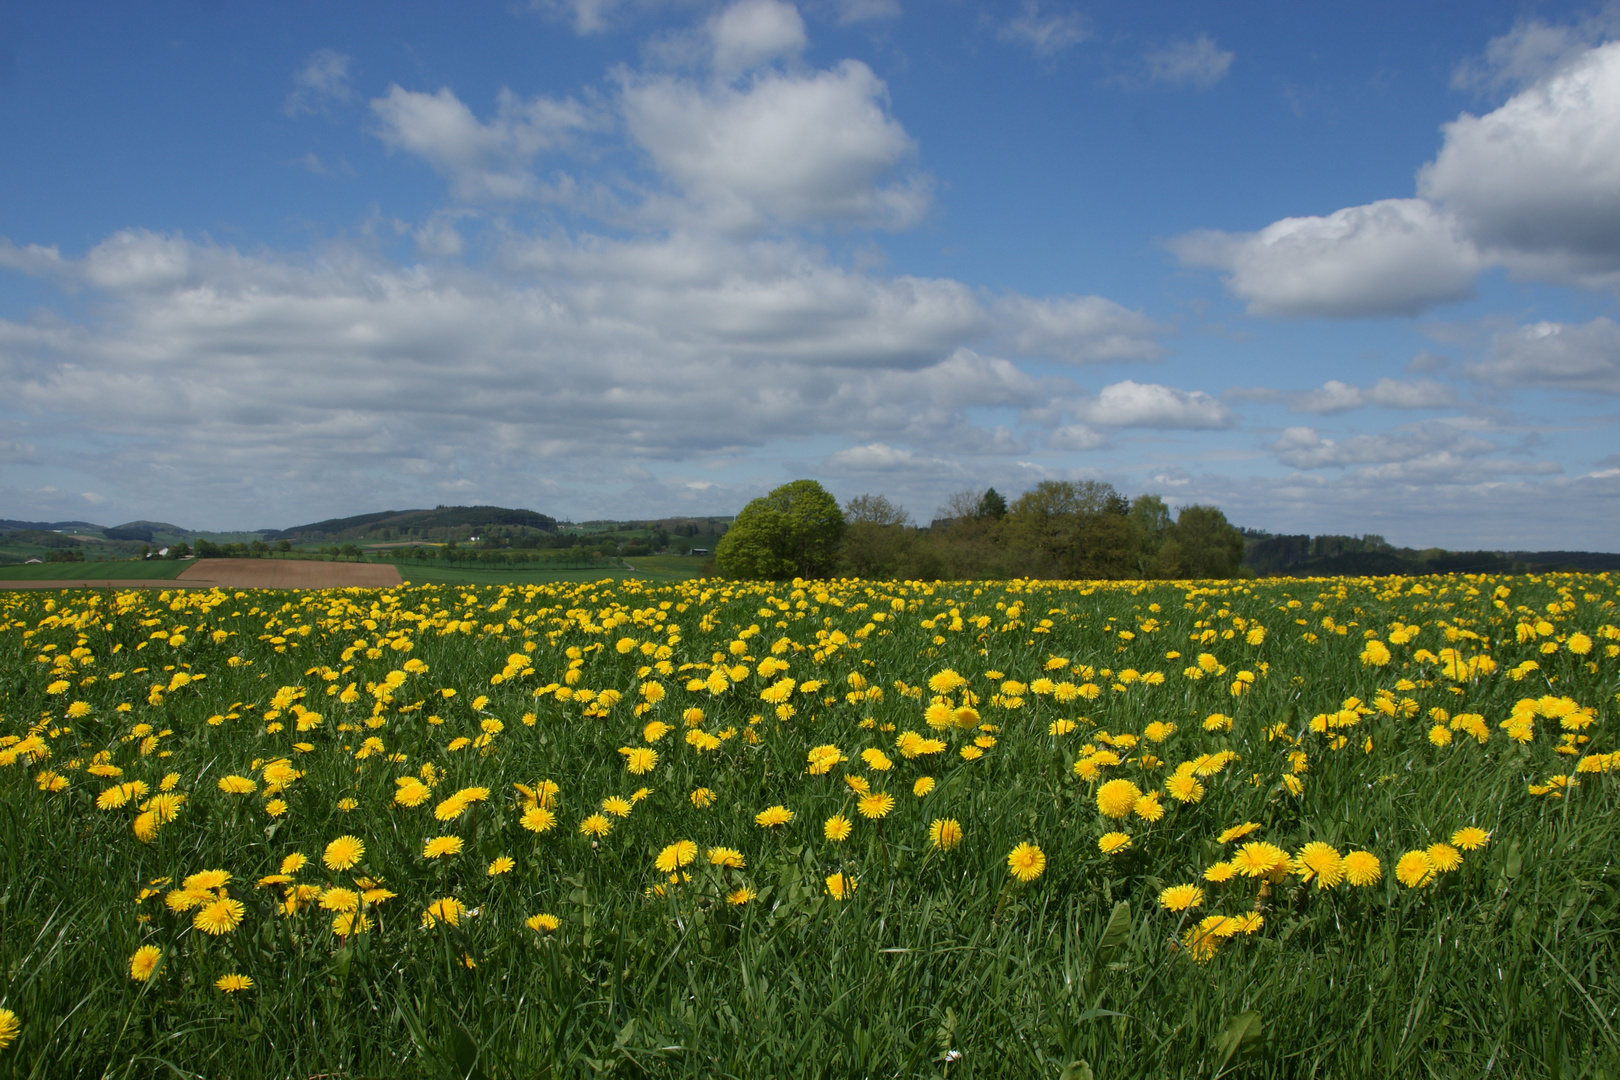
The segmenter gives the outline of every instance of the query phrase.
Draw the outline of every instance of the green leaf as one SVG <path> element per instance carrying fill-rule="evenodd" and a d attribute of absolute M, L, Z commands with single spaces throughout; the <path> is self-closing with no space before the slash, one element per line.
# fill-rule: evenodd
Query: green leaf
<path fill-rule="evenodd" d="M 1236 1056 L 1253 1054 L 1264 1046 L 1264 1034 L 1261 1015 L 1254 1011 L 1247 1011 L 1233 1018 L 1216 1040 L 1216 1048 L 1223 1053 L 1216 1070 L 1217 1077 Z"/>
<path fill-rule="evenodd" d="M 1094 955 L 1094 965 L 1100 966 L 1106 963 L 1129 939 L 1132 927 L 1130 908 L 1128 901 L 1119 901 L 1114 905 L 1107 923 L 1098 941 Z"/>

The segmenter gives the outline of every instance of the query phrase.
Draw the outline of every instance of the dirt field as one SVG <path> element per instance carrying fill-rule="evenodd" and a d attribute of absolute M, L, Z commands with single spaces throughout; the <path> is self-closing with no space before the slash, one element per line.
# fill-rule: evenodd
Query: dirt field
<path fill-rule="evenodd" d="M 274 589 L 358 587 L 385 587 L 399 585 L 402 581 L 396 566 L 379 564 L 260 559 L 202 559 L 196 561 L 173 580 L 118 580 L 100 579 L 33 581 L 0 581 L 0 589 L 71 588 L 270 588 Z"/>

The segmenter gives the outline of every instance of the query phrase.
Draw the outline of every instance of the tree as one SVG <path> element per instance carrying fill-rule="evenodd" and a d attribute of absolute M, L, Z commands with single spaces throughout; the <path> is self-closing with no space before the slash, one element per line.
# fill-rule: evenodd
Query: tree
<path fill-rule="evenodd" d="M 1077 482 L 1048 480 L 1041 482 L 1014 502 L 1004 521 L 1008 545 L 1016 548 L 1027 573 L 1072 579 L 1123 578 L 1135 572 L 1134 548 L 1128 502 L 1108 483 L 1090 480 Z"/>
<path fill-rule="evenodd" d="M 757 580 L 780 580 L 796 576 L 808 578 L 828 575 L 834 567 L 845 528 L 845 518 L 833 496 L 814 480 L 796 480 L 748 503 L 715 548 L 716 568 L 728 577 Z"/>
<path fill-rule="evenodd" d="M 850 499 L 845 506 L 846 529 L 841 548 L 843 568 L 852 576 L 867 578 L 890 578 L 896 576 L 911 544 L 913 530 L 909 529 L 910 515 L 900 506 L 882 495 L 863 494 Z"/>
<path fill-rule="evenodd" d="M 1132 501 L 1128 516 L 1132 524 L 1137 546 L 1135 561 L 1137 572 L 1143 577 L 1150 577 L 1156 573 L 1158 555 L 1174 523 L 1168 508 L 1159 495 L 1145 494 Z"/>
<path fill-rule="evenodd" d="M 979 518 L 988 518 L 998 520 L 1004 517 L 1008 509 L 1008 505 L 1005 498 L 991 486 L 983 494 L 979 500 L 975 509 L 975 516 Z"/>
<path fill-rule="evenodd" d="M 1244 545 L 1242 534 L 1227 522 L 1223 512 L 1212 506 L 1190 505 L 1182 508 L 1160 551 L 1157 562 L 1162 576 L 1181 579 L 1229 578 L 1237 573 L 1243 559 Z"/>

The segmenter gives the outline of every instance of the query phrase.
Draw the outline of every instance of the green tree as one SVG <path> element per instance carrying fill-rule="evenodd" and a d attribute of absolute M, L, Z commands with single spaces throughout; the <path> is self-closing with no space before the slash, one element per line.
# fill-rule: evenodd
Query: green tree
<path fill-rule="evenodd" d="M 844 509 L 846 528 L 841 547 L 841 561 L 843 570 L 853 576 L 867 578 L 891 578 L 897 576 L 911 546 L 914 530 L 909 528 L 910 516 L 902 507 L 882 495 L 863 494 L 848 500 Z"/>
<path fill-rule="evenodd" d="M 1017 550 L 1015 557 L 1026 574 L 1073 579 L 1119 579 L 1136 572 L 1133 530 L 1128 515 L 1129 503 L 1107 482 L 1089 481 L 1043 481 L 1020 497 L 1009 510 L 1003 523 L 1007 545 Z"/>
<path fill-rule="evenodd" d="M 1228 522 L 1222 511 L 1212 506 L 1190 505 L 1182 508 L 1158 555 L 1158 570 L 1162 576 L 1179 579 L 1205 579 L 1228 578 L 1237 574 L 1243 558 L 1244 546 L 1242 534 Z"/>
<path fill-rule="evenodd" d="M 728 577 L 755 580 L 780 580 L 796 576 L 808 578 L 827 576 L 834 568 L 845 529 L 845 518 L 833 496 L 814 480 L 796 480 L 748 503 L 715 548 L 716 568 Z"/>
<path fill-rule="evenodd" d="M 988 518 L 999 520 L 1005 516 L 1008 510 L 1008 505 L 1005 498 L 995 488 L 991 487 L 986 489 L 977 504 L 975 516 L 979 518 Z"/>
<path fill-rule="evenodd" d="M 1153 576 L 1157 574 L 1159 553 L 1174 524 L 1170 511 L 1160 496 L 1152 494 L 1145 494 L 1132 501 L 1128 515 L 1135 534 L 1136 544 L 1135 562 L 1137 573 L 1144 578 Z"/>

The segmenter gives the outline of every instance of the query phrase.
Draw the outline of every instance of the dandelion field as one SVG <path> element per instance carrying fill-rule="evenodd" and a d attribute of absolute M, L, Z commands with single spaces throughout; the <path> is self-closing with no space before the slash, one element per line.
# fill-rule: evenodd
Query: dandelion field
<path fill-rule="evenodd" d="M 1615 811 L 1620 639 L 1616 581 L 1607 574 L 1182 583 L 638 582 L 407 586 L 388 590 L 0 593 L 0 1074 L 23 1076 L 679 1077 L 1614 1076 L 1620 1057 Z"/>

